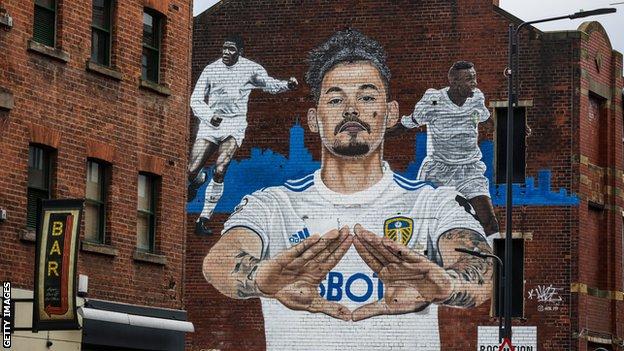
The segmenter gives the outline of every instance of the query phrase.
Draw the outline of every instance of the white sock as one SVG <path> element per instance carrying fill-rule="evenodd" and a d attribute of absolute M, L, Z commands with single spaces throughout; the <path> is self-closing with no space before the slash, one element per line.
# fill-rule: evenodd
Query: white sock
<path fill-rule="evenodd" d="M 224 188 L 223 183 L 218 183 L 213 180 L 211 180 L 206 189 L 204 205 L 200 217 L 209 219 L 211 216 L 215 208 L 223 193 Z"/>

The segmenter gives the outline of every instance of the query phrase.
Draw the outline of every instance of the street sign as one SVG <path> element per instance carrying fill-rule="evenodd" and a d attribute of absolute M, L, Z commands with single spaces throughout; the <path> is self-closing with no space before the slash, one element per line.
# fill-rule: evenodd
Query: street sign
<path fill-rule="evenodd" d="M 505 338 L 499 347 L 499 351 L 512 351 L 514 350 L 510 339 L 506 338 Z"/>
<path fill-rule="evenodd" d="M 512 329 L 512 335 L 513 335 L 511 351 L 537 351 L 537 327 L 533 326 L 514 326 Z M 498 326 L 478 326 L 478 335 L 476 351 L 500 351 L 501 342 L 499 338 L 499 331 Z"/>

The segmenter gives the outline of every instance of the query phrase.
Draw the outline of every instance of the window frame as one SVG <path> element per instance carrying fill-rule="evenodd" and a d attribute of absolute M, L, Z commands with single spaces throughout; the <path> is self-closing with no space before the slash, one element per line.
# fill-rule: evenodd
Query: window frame
<path fill-rule="evenodd" d="M 506 184 L 506 153 L 499 157 L 499 151 L 501 147 L 507 148 L 507 114 L 508 106 L 503 106 L 494 108 L 496 119 L 495 129 L 494 133 L 495 137 L 494 164 L 494 174 L 493 178 L 495 184 Z M 521 173 L 515 163 L 512 178 L 512 184 L 524 184 L 526 180 L 526 129 L 528 109 L 527 106 L 514 106 L 514 121 L 522 115 L 525 123 L 521 123 L 522 127 L 522 137 L 518 136 L 517 132 L 516 123 L 514 123 L 514 151 L 517 147 L 516 138 L 522 138 L 524 151 L 523 156 L 524 162 L 520 163 L 524 166 Z M 499 135 L 499 129 L 501 125 L 501 121 L 504 121 L 506 129 L 502 139 Z M 505 165 L 505 168 L 501 169 L 498 168 Z M 514 152 L 514 160 L 516 160 L 516 156 Z M 500 143 L 504 141 L 504 146 Z"/>
<path fill-rule="evenodd" d="M 92 7 L 91 30 L 91 53 L 90 60 L 95 63 L 108 67 L 112 67 L 112 37 L 114 21 L 113 19 L 114 11 L 115 4 L 116 0 L 103 0 L 108 6 L 108 29 L 100 27 L 94 24 L 93 16 L 94 16 L 93 8 L 94 6 L 94 1 L 92 0 Z M 107 44 L 107 54 L 105 59 L 105 63 L 97 60 L 97 53 L 95 53 L 96 57 L 94 59 L 94 50 L 93 33 L 97 31 L 106 33 L 108 37 Z"/>
<path fill-rule="evenodd" d="M 31 218 L 33 214 L 30 211 L 29 201 L 32 192 L 47 192 L 46 200 L 52 198 L 52 184 L 53 186 L 52 178 L 54 157 L 53 150 L 43 145 L 35 144 L 29 144 L 28 155 L 27 185 L 26 228 L 34 230 L 38 228 L 40 220 L 40 208 L 39 204 L 35 204 L 36 206 L 35 212 L 34 227 L 28 223 L 34 220 Z M 41 150 L 41 154 L 43 166 L 43 176 L 46 187 L 42 188 L 37 186 L 31 185 L 31 149 Z M 42 199 L 44 197 L 38 197 L 38 199 Z"/>
<path fill-rule="evenodd" d="M 56 48 L 57 44 L 57 40 L 58 14 L 58 1 L 54 0 L 54 9 L 40 4 L 39 5 L 37 0 L 34 0 L 33 23 L 33 37 L 32 35 L 33 40 L 40 44 L 45 45 Z M 52 12 L 54 16 L 54 23 L 52 29 L 52 41 L 51 45 L 38 39 L 35 35 L 34 29 L 36 24 L 35 19 L 37 10 L 42 11 Z"/>
<path fill-rule="evenodd" d="M 141 62 L 141 79 L 158 84 L 160 84 L 160 74 L 161 66 L 162 46 L 165 23 L 166 18 L 165 15 L 153 9 L 146 7 L 144 7 L 143 15 L 148 14 L 157 24 L 152 26 L 157 30 L 157 40 L 158 48 L 145 43 L 145 36 L 143 31 L 141 45 L 142 43 L 141 58 L 143 62 L 144 50 L 150 50 L 153 54 L 155 51 L 157 57 L 155 70 L 156 72 L 156 78 L 155 80 L 150 77 L 147 68 L 144 73 L 143 67 L 150 67 L 148 66 L 143 66 L 143 63 Z"/>
<path fill-rule="evenodd" d="M 521 282 L 521 288 L 519 289 L 515 287 L 512 290 L 512 298 L 511 319 L 515 318 L 520 319 L 525 318 L 525 310 L 526 304 L 524 290 L 525 292 L 524 285 L 525 264 L 524 264 L 526 240 L 523 238 L 514 238 L 512 239 L 514 247 L 517 247 L 518 243 L 522 243 L 522 265 L 521 276 L 518 278 L 515 271 L 513 272 L 516 282 L 516 283 Z M 491 307 L 491 317 L 502 317 L 505 311 L 498 311 L 499 295 L 499 289 L 501 288 L 499 280 L 500 275 L 499 271 L 502 267 L 495 263 L 492 292 Z M 505 238 L 495 238 L 493 242 L 493 254 L 498 256 L 505 264 Z M 517 300 L 521 302 L 521 306 L 514 308 L 514 297 L 519 295 L 521 297 Z M 512 254 L 513 261 L 514 266 L 517 267 L 517 261 L 516 249 Z M 496 251 L 497 243 L 500 245 L 502 252 Z M 501 295 L 504 303 L 504 290 Z"/>
<path fill-rule="evenodd" d="M 138 221 L 139 215 L 143 214 L 148 216 L 148 237 L 147 239 L 149 247 L 148 249 L 138 247 L 138 230 L 137 233 L 137 250 L 144 252 L 152 253 L 156 253 L 156 226 L 157 222 L 156 220 L 158 203 L 157 205 L 158 197 L 158 182 L 159 176 L 146 172 L 139 172 L 137 179 L 137 225 Z M 150 207 L 149 211 L 139 208 L 138 188 L 138 184 L 140 176 L 145 176 L 150 185 L 150 190 L 149 194 L 150 198 Z"/>
<path fill-rule="evenodd" d="M 588 114 L 587 119 L 591 121 L 589 114 L 592 113 L 592 102 L 596 102 L 597 111 L 598 115 L 593 117 L 598 125 L 596 129 L 598 144 L 600 150 L 607 148 L 608 134 L 608 119 L 607 104 L 608 100 L 605 97 L 590 90 L 588 97 Z M 590 157 L 590 161 L 601 167 L 608 167 L 608 161 L 606 153 L 600 153 L 598 158 L 592 161 L 594 155 L 586 155 Z"/>
<path fill-rule="evenodd" d="M 87 239 L 87 228 L 85 228 L 85 240 L 91 242 L 102 244 L 105 244 L 107 239 L 106 230 L 107 212 L 108 208 L 107 204 L 108 200 L 108 192 L 110 181 L 110 164 L 101 160 L 89 158 L 87 161 L 86 183 L 88 183 L 89 167 L 92 162 L 98 164 L 98 179 L 102 179 L 99 184 L 101 196 L 101 200 L 90 199 L 87 195 L 87 189 L 85 186 L 85 204 L 89 204 L 98 206 L 98 211 L 97 215 L 99 221 L 97 237 L 96 241 Z M 85 214 L 85 224 L 86 222 L 86 212 Z"/>

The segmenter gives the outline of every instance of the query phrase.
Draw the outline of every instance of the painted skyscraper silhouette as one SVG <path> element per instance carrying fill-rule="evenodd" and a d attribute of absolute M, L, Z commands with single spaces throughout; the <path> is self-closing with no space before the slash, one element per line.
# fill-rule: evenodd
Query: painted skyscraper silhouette
<path fill-rule="evenodd" d="M 286 180 L 302 178 L 320 168 L 320 161 L 314 160 L 311 154 L 304 144 L 304 130 L 298 122 L 290 128 L 289 153 L 287 157 L 267 149 L 252 148 L 250 158 L 232 161 L 226 174 L 224 182 L 226 182 L 225 193 L 214 211 L 220 213 L 230 213 L 245 195 L 250 194 L 265 187 L 282 185 Z M 580 202 L 577 196 L 569 193 L 566 189 L 561 189 L 557 192 L 551 191 L 551 171 L 546 169 L 538 172 L 537 186 L 533 177 L 527 177 L 523 184 L 512 184 L 514 206 L 522 205 L 537 206 L 574 206 Z M 494 184 L 493 173 L 494 144 L 490 139 L 482 142 L 480 146 L 487 169 L 485 174 L 490 183 L 490 192 L 493 204 L 497 206 L 504 206 L 506 199 L 505 184 Z M 421 132 L 416 135 L 414 147 L 415 160 L 411 162 L 403 172 L 396 172 L 406 177 L 415 179 L 419 168 L 426 154 L 426 132 Z M 197 197 L 187 205 L 187 213 L 200 213 L 204 199 L 205 185 L 198 192 Z M 211 169 L 207 169 L 211 177 Z"/>

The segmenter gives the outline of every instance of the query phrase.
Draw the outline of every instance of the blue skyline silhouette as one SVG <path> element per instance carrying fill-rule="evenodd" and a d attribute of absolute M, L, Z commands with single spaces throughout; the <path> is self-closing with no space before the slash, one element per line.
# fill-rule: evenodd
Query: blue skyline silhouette
<path fill-rule="evenodd" d="M 320 168 L 320 161 L 314 160 L 311 154 L 304 144 L 304 128 L 297 122 L 290 130 L 290 140 L 288 158 L 269 149 L 252 148 L 249 158 L 232 161 L 224 178 L 224 193 L 215 210 L 216 213 L 230 213 L 244 196 L 266 187 L 281 185 L 288 180 L 302 178 Z M 557 191 L 551 191 L 551 171 L 547 169 L 538 171 L 537 185 L 533 177 L 525 177 L 525 183 L 512 184 L 513 200 L 514 206 L 577 206 L 579 202 L 579 197 L 562 188 Z M 495 184 L 493 177 L 494 143 L 490 140 L 485 140 L 479 146 L 483 155 L 482 159 L 487 168 L 485 173 L 490 185 L 490 194 L 494 206 L 504 206 L 506 202 L 506 184 Z M 410 179 L 415 179 L 421 164 L 426 155 L 426 132 L 418 132 L 415 139 L 415 160 L 409 163 L 404 172 L 394 171 Z M 199 190 L 195 199 L 187 204 L 187 213 L 201 213 L 207 181 Z M 212 177 L 212 167 L 206 167 L 205 171 Z"/>

